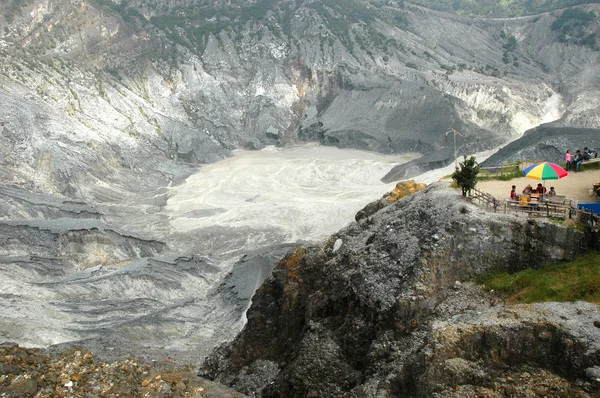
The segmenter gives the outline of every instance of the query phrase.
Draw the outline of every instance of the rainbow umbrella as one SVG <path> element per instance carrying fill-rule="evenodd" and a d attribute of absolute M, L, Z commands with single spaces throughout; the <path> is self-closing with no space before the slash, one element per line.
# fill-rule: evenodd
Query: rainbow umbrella
<path fill-rule="evenodd" d="M 554 163 L 548 162 L 540 162 L 532 165 L 523 170 L 523 173 L 526 177 L 538 180 L 547 180 L 560 179 L 568 175 L 567 171 L 559 165 Z"/>

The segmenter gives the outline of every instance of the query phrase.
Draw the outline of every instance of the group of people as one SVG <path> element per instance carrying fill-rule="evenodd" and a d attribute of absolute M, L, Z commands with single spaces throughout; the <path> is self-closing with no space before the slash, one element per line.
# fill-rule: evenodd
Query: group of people
<path fill-rule="evenodd" d="M 583 151 L 577 149 L 574 155 L 571 153 L 571 149 L 567 149 L 565 159 L 567 171 L 571 171 L 579 172 L 581 164 L 584 161 L 597 158 L 598 153 L 585 146 Z M 513 185 L 509 195 L 511 200 L 518 201 L 523 197 L 531 198 L 531 194 L 537 194 L 542 197 L 547 196 L 553 196 L 557 194 L 554 187 L 550 187 L 549 192 L 540 182 L 535 189 L 529 184 L 524 188 L 521 195 L 518 194 L 515 185 Z"/>
<path fill-rule="evenodd" d="M 538 194 L 544 196 L 552 196 L 556 195 L 555 187 L 554 189 L 553 185 L 548 192 L 545 187 L 540 182 L 535 189 L 529 184 L 522 190 L 522 195 L 529 197 L 533 194 Z M 510 192 L 510 199 L 518 201 L 520 197 L 517 193 L 516 186 L 512 184 L 512 188 Z"/>
<path fill-rule="evenodd" d="M 571 149 L 567 149 L 565 158 L 566 166 L 566 171 L 571 171 L 579 172 L 580 166 L 583 161 L 589 160 L 597 157 L 597 152 L 589 149 L 585 146 L 583 151 L 578 149 L 574 155 L 571 153 Z"/>

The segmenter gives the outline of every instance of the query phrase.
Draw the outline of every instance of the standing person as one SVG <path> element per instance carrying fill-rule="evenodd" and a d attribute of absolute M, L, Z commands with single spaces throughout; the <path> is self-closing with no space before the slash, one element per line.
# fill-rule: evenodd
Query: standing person
<path fill-rule="evenodd" d="M 548 196 L 555 196 L 556 194 L 555 188 L 553 187 L 554 186 L 550 187 L 550 189 L 548 193 Z"/>
<path fill-rule="evenodd" d="M 573 156 L 571 153 L 571 149 L 567 149 L 565 157 L 566 167 L 565 167 L 568 172 L 571 168 L 571 164 L 573 157 Z"/>
<path fill-rule="evenodd" d="M 582 152 L 578 149 L 572 161 L 572 163 L 574 166 L 574 170 L 575 172 L 579 172 L 580 166 L 584 159 Z"/>
<path fill-rule="evenodd" d="M 516 192 L 516 187 L 517 186 L 513 185 L 511 190 L 510 193 L 510 199 L 513 200 L 517 201 L 519 198 Z"/>

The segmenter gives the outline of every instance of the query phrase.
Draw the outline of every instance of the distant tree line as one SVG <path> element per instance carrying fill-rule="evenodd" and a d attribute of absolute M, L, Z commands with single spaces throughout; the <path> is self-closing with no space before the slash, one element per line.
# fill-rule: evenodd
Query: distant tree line
<path fill-rule="evenodd" d="M 559 41 L 564 42 L 572 42 L 577 44 L 591 47 L 593 49 L 598 50 L 597 37 L 597 33 L 588 31 L 589 25 L 598 17 L 592 12 L 586 12 L 579 9 L 567 9 L 554 21 L 551 27 L 554 30 L 559 32 Z"/>
<path fill-rule="evenodd" d="M 509 1 L 487 0 L 413 0 L 414 3 L 420 4 L 426 7 L 467 16 L 480 17 L 512 17 L 537 14 L 571 6 L 593 3 L 597 3 L 599 0 L 513 0 Z"/>

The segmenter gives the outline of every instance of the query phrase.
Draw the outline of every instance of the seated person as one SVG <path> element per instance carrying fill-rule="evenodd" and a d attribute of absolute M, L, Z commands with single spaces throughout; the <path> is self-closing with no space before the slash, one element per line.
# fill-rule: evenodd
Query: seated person
<path fill-rule="evenodd" d="M 531 185 L 529 183 L 524 189 L 522 192 L 524 195 L 530 195 L 532 193 L 533 189 Z"/>
<path fill-rule="evenodd" d="M 536 191 L 538 194 L 543 195 L 546 193 L 546 187 L 539 183 L 537 186 Z"/>
<path fill-rule="evenodd" d="M 556 194 L 555 188 L 553 187 L 554 186 L 550 187 L 550 189 L 548 193 L 548 196 L 555 196 Z"/>
<path fill-rule="evenodd" d="M 584 147 L 583 154 L 583 160 L 589 160 L 597 157 L 597 152 L 593 151 L 587 147 Z"/>
<path fill-rule="evenodd" d="M 515 201 L 519 199 L 518 195 L 516 193 L 516 187 L 517 186 L 513 185 L 511 190 L 510 193 L 510 199 Z"/>

